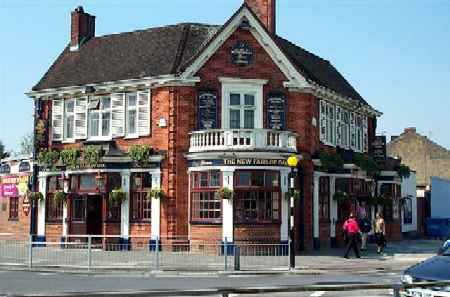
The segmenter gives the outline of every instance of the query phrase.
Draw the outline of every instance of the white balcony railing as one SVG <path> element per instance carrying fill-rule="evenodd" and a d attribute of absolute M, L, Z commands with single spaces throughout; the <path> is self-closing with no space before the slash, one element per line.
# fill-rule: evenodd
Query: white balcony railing
<path fill-rule="evenodd" d="M 296 143 L 296 134 L 289 131 L 283 131 L 260 129 L 253 129 L 249 130 L 243 129 L 216 129 L 212 130 L 207 130 L 197 131 L 190 133 L 190 145 L 189 152 L 221 151 L 224 150 L 248 150 L 271 151 L 293 152 L 297 152 Z"/>

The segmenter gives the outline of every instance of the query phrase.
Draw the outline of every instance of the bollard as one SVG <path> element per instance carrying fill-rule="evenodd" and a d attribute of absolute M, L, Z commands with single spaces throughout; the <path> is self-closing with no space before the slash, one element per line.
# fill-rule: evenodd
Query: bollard
<path fill-rule="evenodd" d="M 225 236 L 224 245 L 224 271 L 227 271 L 228 270 L 227 259 L 227 253 L 228 253 L 227 249 L 228 249 L 227 243 L 227 239 Z"/>
<path fill-rule="evenodd" d="M 159 251 L 160 247 L 159 240 L 159 236 L 156 237 L 155 248 L 155 270 L 158 271 L 160 270 L 160 266 Z"/>
<path fill-rule="evenodd" d="M 92 263 L 92 237 L 90 236 L 88 236 L 88 272 L 90 272 Z"/>
<path fill-rule="evenodd" d="M 32 260 L 33 256 L 33 235 L 30 235 L 29 238 L 29 247 L 28 254 L 29 258 L 28 265 L 29 270 L 33 269 L 32 268 L 33 262 Z"/>
<path fill-rule="evenodd" d="M 240 271 L 240 248 L 239 246 L 235 246 L 234 249 L 234 270 L 236 271 Z"/>

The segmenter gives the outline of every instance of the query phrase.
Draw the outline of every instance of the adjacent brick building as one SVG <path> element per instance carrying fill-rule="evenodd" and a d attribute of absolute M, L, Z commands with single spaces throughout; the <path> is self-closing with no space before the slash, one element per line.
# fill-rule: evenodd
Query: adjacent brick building
<path fill-rule="evenodd" d="M 408 165 L 413 170 L 417 172 L 417 191 L 418 205 L 417 209 L 418 213 L 418 225 L 419 231 L 423 234 L 426 228 L 425 223 L 426 218 L 430 216 L 430 201 L 427 192 L 429 192 L 431 184 L 431 177 L 435 176 L 443 178 L 450 179 L 450 150 L 434 142 L 427 137 L 418 133 L 414 127 L 410 127 L 405 129 L 401 135 L 392 137 L 391 141 L 387 145 L 387 151 L 390 156 L 400 158 L 404 164 Z"/>
<path fill-rule="evenodd" d="M 295 226 L 297 247 L 312 248 L 337 243 L 343 218 L 373 192 L 374 180 L 354 164 L 354 153 L 370 157 L 379 112 L 372 108 L 330 63 L 277 35 L 275 25 L 275 0 L 247 0 L 223 26 L 188 23 L 97 37 L 95 33 L 95 19 L 80 7 L 72 12 L 71 42 L 28 95 L 35 100 L 37 125 L 45 131 L 37 144 L 42 157 L 50 149 L 66 156 L 75 153 L 76 165 L 66 159 L 40 165 L 39 188 L 46 200 L 39 203 L 37 218 L 37 239 L 68 239 L 79 234 L 119 235 L 121 243 L 149 240 L 142 237 L 170 242 L 222 241 L 235 242 L 249 241 L 284 242 L 288 241 L 288 177 L 291 171 L 285 160 L 294 153 L 300 160 L 294 184 L 301 194 L 295 205 Z M 334 156 L 342 156 L 345 164 L 338 170 L 330 170 L 321 163 L 321 152 Z M 118 204 L 111 199 L 111 191 L 121 188 L 127 198 Z M 67 202 L 57 205 L 49 203 L 59 190 L 67 194 Z M 353 199 L 339 204 L 334 198 L 337 191 L 346 191 Z M 151 146 L 150 155 L 140 160 L 131 150 L 146 150 L 142 145 Z M 98 153 L 100 158 L 94 164 L 89 157 Z M 231 190 L 232 198 L 227 200 L 226 189 Z M 374 211 L 366 204 L 367 214 Z M 45 216 L 51 208 L 52 216 Z"/>

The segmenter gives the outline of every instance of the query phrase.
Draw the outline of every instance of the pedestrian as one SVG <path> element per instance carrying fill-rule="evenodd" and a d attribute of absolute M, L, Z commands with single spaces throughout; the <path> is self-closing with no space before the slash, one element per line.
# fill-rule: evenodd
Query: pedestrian
<path fill-rule="evenodd" d="M 364 215 L 358 220 L 358 224 L 361 231 L 361 251 L 366 251 L 367 249 L 367 244 L 368 232 L 369 234 L 372 228 L 370 220 L 368 219 L 366 214 L 362 214 Z"/>
<path fill-rule="evenodd" d="M 361 258 L 360 257 L 358 246 L 358 238 L 360 231 L 360 229 L 353 213 L 352 214 L 351 212 L 349 217 L 345 222 L 343 226 L 344 231 L 347 235 L 349 241 L 348 242 L 345 255 L 344 254 L 344 258 L 348 258 L 349 253 L 352 248 L 357 258 Z"/>
<path fill-rule="evenodd" d="M 386 242 L 385 238 L 386 234 L 386 229 L 385 222 L 380 212 L 378 212 L 376 216 L 376 218 L 374 222 L 374 230 L 377 247 L 377 253 L 379 254 L 383 253 L 385 246 Z"/>

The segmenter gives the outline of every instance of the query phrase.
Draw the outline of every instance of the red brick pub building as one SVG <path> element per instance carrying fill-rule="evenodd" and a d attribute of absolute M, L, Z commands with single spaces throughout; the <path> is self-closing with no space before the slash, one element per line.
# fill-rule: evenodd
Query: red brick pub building
<path fill-rule="evenodd" d="M 372 108 L 330 63 L 277 35 L 275 28 L 275 0 L 247 0 L 223 26 L 187 23 L 95 37 L 95 18 L 79 7 L 72 12 L 71 41 L 39 82 L 26 94 L 35 100 L 37 145 L 42 157 L 48 150 L 61 152 L 61 158 L 49 166 L 49 156 L 39 169 L 38 188 L 45 198 L 38 203 L 36 218 L 37 240 L 64 240 L 71 236 L 83 234 L 117 235 L 123 244 L 143 240 L 141 236 L 168 242 L 193 242 L 200 240 L 235 243 L 244 241 L 285 243 L 288 239 L 288 177 L 290 170 L 285 160 L 294 153 L 300 158 L 295 185 L 302 195 L 295 203 L 295 232 L 297 248 L 316 248 L 340 242 L 342 220 L 358 202 L 337 203 L 333 198 L 336 191 L 347 191 L 353 198 L 367 197 L 373 189 L 373 180 L 351 161 L 354 154 L 370 155 L 379 112 Z M 320 158 L 324 151 L 328 156 L 343 155 L 345 163 L 338 171 L 325 169 Z M 144 145 L 151 147 L 150 154 L 145 160 L 132 158 L 132 147 L 144 150 Z M 109 199 L 111 190 L 119 188 L 125 192 L 126 199 L 118 203 Z M 225 199 L 215 193 L 222 188 L 232 189 L 232 199 Z M 67 202 L 52 201 L 59 190 L 67 194 Z M 147 194 L 150 189 L 162 190 L 163 197 L 159 198 Z M 69 152 L 77 152 L 75 165 L 68 161 Z M 99 156 L 95 163 L 86 156 Z"/>

